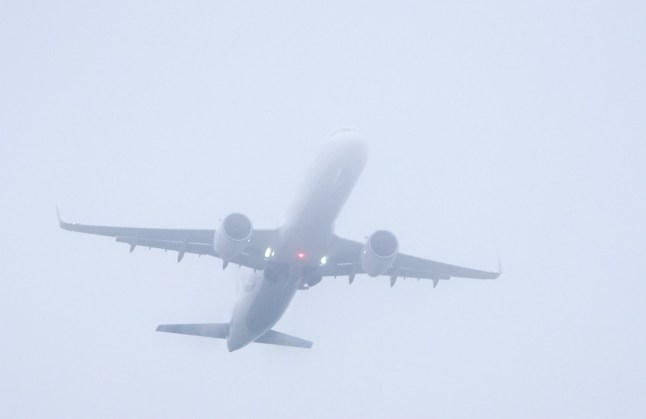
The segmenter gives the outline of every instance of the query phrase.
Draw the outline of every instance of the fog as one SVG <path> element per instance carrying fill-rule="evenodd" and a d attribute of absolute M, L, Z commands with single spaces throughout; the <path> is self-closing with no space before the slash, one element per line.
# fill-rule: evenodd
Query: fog
<path fill-rule="evenodd" d="M 0 1 L 0 183 L 3 232 L 0 244 L 0 314 L 3 324 L 0 364 L 0 416 L 10 418 L 60 417 L 413 418 L 643 418 L 646 414 L 646 257 L 646 5 L 641 1 L 347 2 L 59 2 Z M 67 220 L 85 223 L 167 228 L 214 228 L 232 211 L 245 213 L 259 229 L 279 226 L 313 156 L 329 134 L 342 126 L 358 129 L 369 141 L 371 157 L 336 226 L 336 234 L 358 240 L 383 227 L 397 234 L 402 252 L 475 268 L 495 270 L 500 255 L 504 273 L 496 282 L 454 278 L 434 288 L 431 281 L 401 280 L 391 289 L 387 278 L 330 278 L 298 295 L 275 329 L 314 341 L 311 351 L 255 343 L 231 354 L 222 340 L 155 333 L 158 323 L 228 322 L 235 299 L 235 279 L 247 271 L 233 266 L 222 272 L 219 259 L 187 255 L 179 265 L 175 253 L 139 248 L 129 255 L 128 246 L 109 239 L 66 232 L 57 227 L 55 205 Z"/>

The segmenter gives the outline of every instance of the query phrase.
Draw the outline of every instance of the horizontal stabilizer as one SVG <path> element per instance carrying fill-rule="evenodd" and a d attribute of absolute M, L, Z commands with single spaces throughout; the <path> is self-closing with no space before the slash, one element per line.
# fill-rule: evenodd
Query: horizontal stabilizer
<path fill-rule="evenodd" d="M 312 348 L 313 343 L 304 339 L 278 332 L 273 330 L 270 330 L 262 336 L 255 340 L 255 342 L 262 343 L 278 345 L 295 347 L 304 348 Z"/>
<path fill-rule="evenodd" d="M 223 339 L 227 339 L 229 332 L 229 323 L 214 323 L 212 324 L 175 324 L 159 325 L 156 330 L 162 332 L 173 333 Z M 304 348 L 311 348 L 312 342 L 293 336 L 282 333 L 271 330 L 255 340 L 255 342 L 268 344 Z"/>
<path fill-rule="evenodd" d="M 207 337 L 225 339 L 227 338 L 229 331 L 229 323 L 215 323 L 213 324 L 179 324 L 159 325 L 156 330 L 163 332 L 174 333 Z"/>

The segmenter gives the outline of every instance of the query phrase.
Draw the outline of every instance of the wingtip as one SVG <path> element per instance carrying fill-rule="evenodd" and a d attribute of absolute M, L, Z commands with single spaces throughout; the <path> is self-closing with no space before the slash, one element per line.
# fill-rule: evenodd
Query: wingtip
<path fill-rule="evenodd" d="M 63 223 L 60 212 L 58 205 L 56 205 L 56 209 L 57 217 L 59 225 L 59 226 L 63 226 Z"/>
<path fill-rule="evenodd" d="M 498 257 L 498 267 L 497 272 L 493 273 L 492 271 L 492 275 L 491 279 L 497 279 L 501 276 L 502 272 L 502 266 L 501 259 L 502 258 Z"/>
<path fill-rule="evenodd" d="M 60 211 L 58 206 L 57 204 L 56 209 L 59 227 L 66 230 L 69 230 L 72 223 L 67 223 L 69 222 L 64 221 L 60 213 Z"/>

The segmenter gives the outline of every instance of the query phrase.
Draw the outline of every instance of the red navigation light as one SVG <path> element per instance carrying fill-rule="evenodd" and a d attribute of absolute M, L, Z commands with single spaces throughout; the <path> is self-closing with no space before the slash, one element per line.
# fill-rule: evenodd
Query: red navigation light
<path fill-rule="evenodd" d="M 297 252 L 297 257 L 300 259 L 304 259 L 305 257 L 305 253 L 303 252 L 299 252 L 298 254 Z"/>

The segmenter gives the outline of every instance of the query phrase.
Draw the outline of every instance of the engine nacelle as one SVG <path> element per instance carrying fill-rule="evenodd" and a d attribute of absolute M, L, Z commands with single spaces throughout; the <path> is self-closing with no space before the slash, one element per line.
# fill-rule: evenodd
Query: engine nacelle
<path fill-rule="evenodd" d="M 233 213 L 225 217 L 221 224 L 220 228 L 215 232 L 213 244 L 215 250 L 221 259 L 227 262 L 234 258 L 245 250 L 251 237 L 253 230 L 252 224 L 248 217 L 239 213 Z"/>
<path fill-rule="evenodd" d="M 398 254 L 398 241 L 394 234 L 385 230 L 379 230 L 372 234 L 368 239 L 362 250 L 360 263 L 362 270 L 372 277 L 383 274 L 393 266 Z"/>

